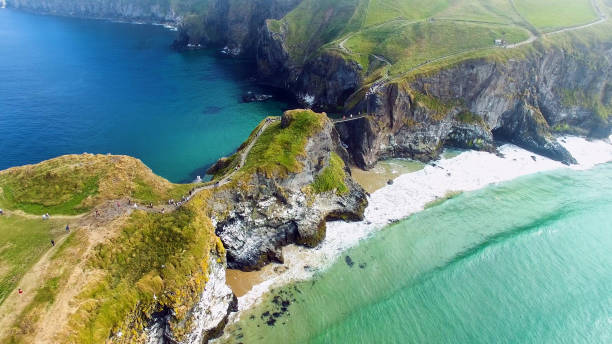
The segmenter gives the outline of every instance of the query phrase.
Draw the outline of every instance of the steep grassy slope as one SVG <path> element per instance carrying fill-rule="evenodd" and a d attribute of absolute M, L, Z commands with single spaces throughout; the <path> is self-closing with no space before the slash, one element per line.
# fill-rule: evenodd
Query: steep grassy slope
<path fill-rule="evenodd" d="M 179 198 L 192 186 L 172 184 L 166 180 L 157 176 L 139 160 L 129 157 L 85 154 L 64 156 L 33 165 L 23 166 L 0 171 L 0 206 L 9 209 L 19 209 L 31 214 L 74 214 L 83 213 L 98 205 L 103 201 L 129 197 L 136 201 L 157 203 L 172 198 Z"/>
<path fill-rule="evenodd" d="M 284 34 L 285 48 L 294 64 L 301 65 L 324 52 L 341 54 L 347 59 L 358 62 L 365 74 L 394 65 L 388 70 L 392 74 L 402 73 L 439 59 L 455 55 L 488 49 L 494 54 L 496 39 L 504 40 L 508 45 L 528 41 L 531 30 L 534 34 L 587 24 L 598 19 L 596 11 L 589 0 L 538 1 L 532 0 L 496 0 L 492 1 L 478 0 L 438 0 L 425 2 L 414 0 L 346 0 L 338 1 L 316 0 L 303 0 L 300 5 L 281 20 L 268 22 L 269 30 Z"/>

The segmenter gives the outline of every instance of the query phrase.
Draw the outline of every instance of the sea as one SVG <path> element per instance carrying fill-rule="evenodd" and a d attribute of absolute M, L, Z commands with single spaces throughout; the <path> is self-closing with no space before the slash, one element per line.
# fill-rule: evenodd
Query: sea
<path fill-rule="evenodd" d="M 177 33 L 161 26 L 145 25 L 39 15 L 0 8 L 0 169 L 34 163 L 64 154 L 97 153 L 126 154 L 140 159 L 156 173 L 174 182 L 192 181 L 198 174 L 204 177 L 205 169 L 221 157 L 231 154 L 245 140 L 256 125 L 268 115 L 280 116 L 288 104 L 281 96 L 264 103 L 242 103 L 242 95 L 249 91 L 270 92 L 258 88 L 253 79 L 255 67 L 247 61 L 223 56 L 217 48 L 179 53 L 170 47 Z"/>
<path fill-rule="evenodd" d="M 608 163 L 580 171 L 567 169 L 538 173 L 463 194 L 387 227 L 342 254 L 330 267 L 315 274 L 312 279 L 278 288 L 265 295 L 262 302 L 242 314 L 239 321 L 230 326 L 221 343 L 548 343 L 612 343 L 612 185 L 612 164 Z"/>
<path fill-rule="evenodd" d="M 348 250 L 339 252 L 333 263 L 306 281 L 287 284 L 266 294 L 258 305 L 243 312 L 219 342 L 245 343 L 612 343 L 612 164 L 608 163 L 584 170 L 560 169 L 533 174 L 465 193 L 384 227 Z M 169 47 L 177 33 L 158 26 L 44 16 L 0 9 L 0 169 L 36 162 L 63 154 L 88 152 L 126 154 L 142 159 L 156 173 L 175 182 L 189 181 L 219 158 L 232 153 L 264 116 L 280 114 L 288 105 L 282 98 L 263 103 L 241 103 L 241 94 L 257 88 L 252 78 L 253 68 L 248 61 L 226 58 L 213 49 L 178 53 Z M 397 202 L 390 207 L 410 206 Z"/>

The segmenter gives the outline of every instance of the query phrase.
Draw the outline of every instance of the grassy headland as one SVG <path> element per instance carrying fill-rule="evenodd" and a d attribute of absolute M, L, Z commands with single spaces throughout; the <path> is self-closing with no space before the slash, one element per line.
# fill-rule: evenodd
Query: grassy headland
<path fill-rule="evenodd" d="M 84 213 L 105 201 L 127 197 L 139 202 L 156 203 L 172 198 L 178 198 L 193 186 L 173 184 L 155 174 L 139 160 L 124 156 L 97 155 L 86 154 L 61 156 L 35 165 L 30 165 L 8 169 L 0 172 L 0 208 L 22 210 L 27 213 L 36 214 L 64 214 L 68 215 Z"/>

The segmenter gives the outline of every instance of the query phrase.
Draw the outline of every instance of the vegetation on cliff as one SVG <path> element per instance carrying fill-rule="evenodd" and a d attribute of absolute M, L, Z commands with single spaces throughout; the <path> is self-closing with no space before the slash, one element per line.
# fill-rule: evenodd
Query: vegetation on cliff
<path fill-rule="evenodd" d="M 96 343 L 103 342 L 112 334 L 117 342 L 128 342 L 135 341 L 142 336 L 142 331 L 153 313 L 168 310 L 173 314 L 172 326 L 186 319 L 188 311 L 199 301 L 199 297 L 207 281 L 209 255 L 211 251 L 222 257 L 223 253 L 222 245 L 218 241 L 209 218 L 204 215 L 203 211 L 207 193 L 203 192 L 185 206 L 169 214 L 153 214 L 141 212 L 134 213 L 118 235 L 109 242 L 97 247 L 90 267 L 100 272 L 100 277 L 85 288 L 77 298 L 82 305 L 70 320 L 70 341 L 81 343 Z M 178 338 L 185 333 L 177 326 L 175 334 Z"/>
<path fill-rule="evenodd" d="M 129 197 L 135 201 L 156 203 L 172 198 L 178 198 L 192 186 L 173 184 L 155 174 L 139 160 L 125 156 L 95 155 L 85 154 L 63 156 L 34 165 L 30 165 L 8 169 L 0 172 L 0 207 L 7 209 L 18 209 L 33 214 L 77 214 L 86 212 L 104 201 Z"/>
<path fill-rule="evenodd" d="M 314 192 L 319 193 L 334 191 L 339 195 L 346 194 L 349 190 L 345 183 L 346 175 L 344 162 L 336 153 L 332 152 L 330 158 L 330 163 L 320 174 L 316 176 L 312 185 Z"/>
<path fill-rule="evenodd" d="M 305 148 L 307 141 L 314 133 L 322 128 L 325 120 L 327 118 L 325 114 L 319 114 L 309 110 L 292 110 L 286 112 L 283 117 L 283 121 L 276 121 L 270 124 L 257 140 L 248 155 L 245 164 L 241 170 L 241 172 L 249 174 L 255 172 L 260 172 L 269 176 L 276 175 L 282 176 L 291 173 L 296 173 L 300 171 L 302 167 L 300 158 L 305 156 Z"/>
<path fill-rule="evenodd" d="M 513 44 L 528 40 L 531 31 L 536 33 L 585 24 L 597 20 L 597 15 L 589 0 L 542 1 L 517 0 L 516 6 L 509 0 L 484 1 L 478 0 L 466 0 L 454 1 L 438 0 L 425 3 L 414 0 L 393 1 L 389 0 L 346 0 L 342 1 L 304 0 L 300 5 L 281 20 L 268 22 L 268 28 L 274 32 L 284 31 L 286 47 L 294 63 L 302 64 L 319 52 L 336 51 L 359 63 L 365 72 L 370 72 L 370 66 L 375 68 L 393 66 L 389 71 L 393 74 L 402 73 L 441 57 L 495 47 L 495 39 L 503 40 L 502 44 Z"/>

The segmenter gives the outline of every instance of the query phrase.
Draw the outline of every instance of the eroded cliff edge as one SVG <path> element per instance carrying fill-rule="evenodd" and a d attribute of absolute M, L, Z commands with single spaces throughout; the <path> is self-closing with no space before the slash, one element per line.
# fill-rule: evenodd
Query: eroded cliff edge
<path fill-rule="evenodd" d="M 552 138 L 555 133 L 569 133 L 596 138 L 607 137 L 611 132 L 612 89 L 610 74 L 612 66 L 612 42 L 594 39 L 583 42 L 573 39 L 570 44 L 554 42 L 534 43 L 515 49 L 500 49 L 482 57 L 437 64 L 397 75 L 390 75 L 380 60 L 370 59 L 371 66 L 363 66 L 334 49 L 324 49 L 305 59 L 297 59 L 291 48 L 289 29 L 282 21 L 268 21 L 261 34 L 257 55 L 258 69 L 262 81 L 289 90 L 305 105 L 354 116 L 368 115 L 361 119 L 337 125 L 343 142 L 347 145 L 354 163 L 363 168 L 369 168 L 379 159 L 394 157 L 405 157 L 427 161 L 436 158 L 443 147 L 448 146 L 494 151 L 496 140 L 509 141 L 532 151 L 566 163 L 575 163 L 573 157 Z"/>
<path fill-rule="evenodd" d="M 305 110 L 293 110 L 285 113 L 281 120 L 269 119 L 263 125 L 232 158 L 223 159 L 211 169 L 211 173 L 221 176 L 229 170 L 239 168 L 238 172 L 227 186 L 218 191 L 209 203 L 215 214 L 211 217 L 216 225 L 216 233 L 221 239 L 227 251 L 228 267 L 246 270 L 257 269 L 271 261 L 283 262 L 281 247 L 291 244 L 299 244 L 311 247 L 316 246 L 325 236 L 326 220 L 361 220 L 367 204 L 367 196 L 364 190 L 351 179 L 347 163 L 350 156 L 340 143 L 339 136 L 332 123 L 325 114 L 318 114 Z M 240 157 L 252 140 L 256 140 L 243 166 L 240 166 Z"/>

